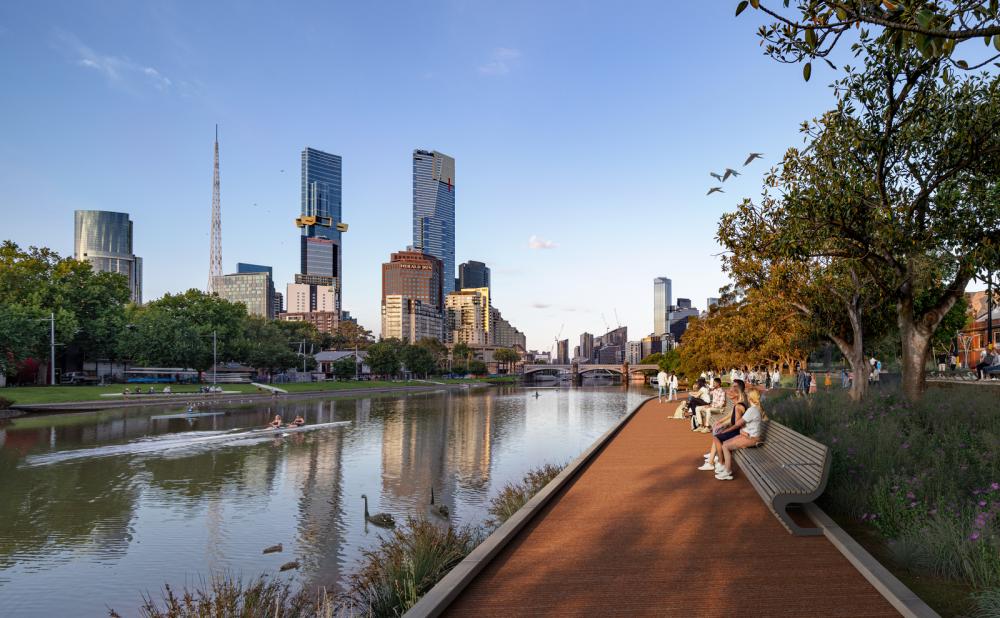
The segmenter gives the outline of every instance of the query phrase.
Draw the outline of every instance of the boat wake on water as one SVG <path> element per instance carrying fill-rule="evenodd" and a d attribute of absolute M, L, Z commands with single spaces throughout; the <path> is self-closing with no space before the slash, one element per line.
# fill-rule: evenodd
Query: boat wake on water
<path fill-rule="evenodd" d="M 37 467 L 82 459 L 128 455 L 137 455 L 157 453 L 168 453 L 229 444 L 236 442 L 249 444 L 276 438 L 280 439 L 295 433 L 303 433 L 316 430 L 348 426 L 352 421 L 340 421 L 295 427 L 252 429 L 237 429 L 226 431 L 196 431 L 141 438 L 127 443 L 108 445 L 90 448 L 68 450 L 27 456 L 20 467 Z"/>

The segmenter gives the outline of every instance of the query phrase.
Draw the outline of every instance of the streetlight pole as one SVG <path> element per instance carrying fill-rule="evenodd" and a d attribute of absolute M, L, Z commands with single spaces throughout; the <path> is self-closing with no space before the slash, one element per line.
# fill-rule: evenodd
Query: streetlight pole
<path fill-rule="evenodd" d="M 56 383 L 55 372 L 55 342 L 54 319 L 54 312 L 50 312 L 50 382 L 53 387 Z"/>
<path fill-rule="evenodd" d="M 987 346 L 983 346 L 988 348 L 988 344 L 993 343 L 993 321 L 992 317 L 993 311 L 993 271 L 988 269 L 987 274 Z"/>
<path fill-rule="evenodd" d="M 217 382 L 217 331 L 213 329 L 213 386 L 216 386 Z"/>

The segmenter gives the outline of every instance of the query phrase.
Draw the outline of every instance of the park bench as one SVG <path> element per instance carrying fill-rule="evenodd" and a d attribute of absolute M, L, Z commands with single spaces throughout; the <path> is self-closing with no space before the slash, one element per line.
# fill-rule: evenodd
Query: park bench
<path fill-rule="evenodd" d="M 828 479 L 832 460 L 828 447 L 792 430 L 776 421 L 770 420 L 764 423 L 763 440 L 758 447 L 737 450 L 734 455 L 738 465 L 772 512 L 790 533 L 801 536 L 822 535 L 822 530 L 818 528 L 802 528 L 787 513 L 788 506 L 812 502 L 823 493 Z"/>

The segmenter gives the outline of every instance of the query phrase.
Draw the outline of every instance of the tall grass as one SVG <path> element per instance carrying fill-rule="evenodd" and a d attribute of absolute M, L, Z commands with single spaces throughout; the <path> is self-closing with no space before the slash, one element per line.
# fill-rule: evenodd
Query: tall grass
<path fill-rule="evenodd" d="M 500 490 L 499 494 L 492 499 L 488 510 L 491 516 L 487 524 L 497 528 L 501 525 L 528 502 L 539 491 L 559 474 L 566 467 L 550 464 L 546 464 L 528 472 L 520 482 L 507 484 Z"/>
<path fill-rule="evenodd" d="M 831 512 L 870 527 L 885 540 L 899 563 L 912 571 L 952 580 L 983 590 L 1000 587 L 1000 414 L 996 394 L 983 389 L 931 389 L 919 404 L 908 404 L 895 389 L 875 389 L 862 403 L 851 402 L 843 392 L 820 393 L 808 398 L 787 398 L 771 403 L 770 415 L 781 422 L 830 446 L 834 460 L 829 483 L 821 502 Z M 1000 593 L 991 597 L 1000 607 Z"/>

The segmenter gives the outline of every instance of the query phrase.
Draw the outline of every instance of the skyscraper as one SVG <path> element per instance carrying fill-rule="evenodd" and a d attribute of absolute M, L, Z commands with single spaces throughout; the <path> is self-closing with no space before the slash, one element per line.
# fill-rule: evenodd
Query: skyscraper
<path fill-rule="evenodd" d="M 444 305 L 443 286 L 443 267 L 441 261 L 434 256 L 410 250 L 392 253 L 390 261 L 382 264 L 382 294 L 383 300 L 390 295 L 400 295 L 413 300 L 419 300 L 427 306 L 439 311 L 443 310 Z"/>
<path fill-rule="evenodd" d="M 105 211 L 77 210 L 75 214 L 74 247 L 74 256 L 76 260 L 89 262 L 95 271 L 118 273 L 123 275 L 127 278 L 131 299 L 136 304 L 142 304 L 142 259 L 134 255 L 133 238 L 133 224 L 127 213 Z"/>
<path fill-rule="evenodd" d="M 423 252 L 434 256 L 441 260 L 444 266 L 444 291 L 446 295 L 454 290 L 455 282 L 455 162 L 454 158 L 436 151 L 413 150 L 413 246 Z"/>
<path fill-rule="evenodd" d="M 248 314 L 271 319 L 276 318 L 275 299 L 275 291 L 271 275 L 266 269 L 262 271 L 246 271 L 215 277 L 213 288 L 219 297 L 234 303 L 241 303 L 245 305 Z"/>
<path fill-rule="evenodd" d="M 654 327 L 653 334 L 660 335 L 669 332 L 670 328 L 670 310 L 672 303 L 672 283 L 670 279 L 665 277 L 658 277 L 654 279 Z"/>
<path fill-rule="evenodd" d="M 471 260 L 460 265 L 457 289 L 478 288 L 482 287 L 491 288 L 490 277 L 490 270 L 485 263 Z"/>
<path fill-rule="evenodd" d="M 341 303 L 341 233 L 348 228 L 341 220 L 342 208 L 342 160 L 340 156 L 307 147 L 301 152 L 301 214 L 294 222 L 301 229 L 300 248 L 300 273 L 295 276 L 295 283 L 334 288 L 335 297 L 335 311 L 339 312 Z M 310 295 L 310 311 L 316 311 L 316 294 L 314 289 Z"/>
<path fill-rule="evenodd" d="M 592 360 L 594 348 L 594 337 L 592 333 L 585 332 L 580 335 L 580 357 L 588 361 Z"/>

